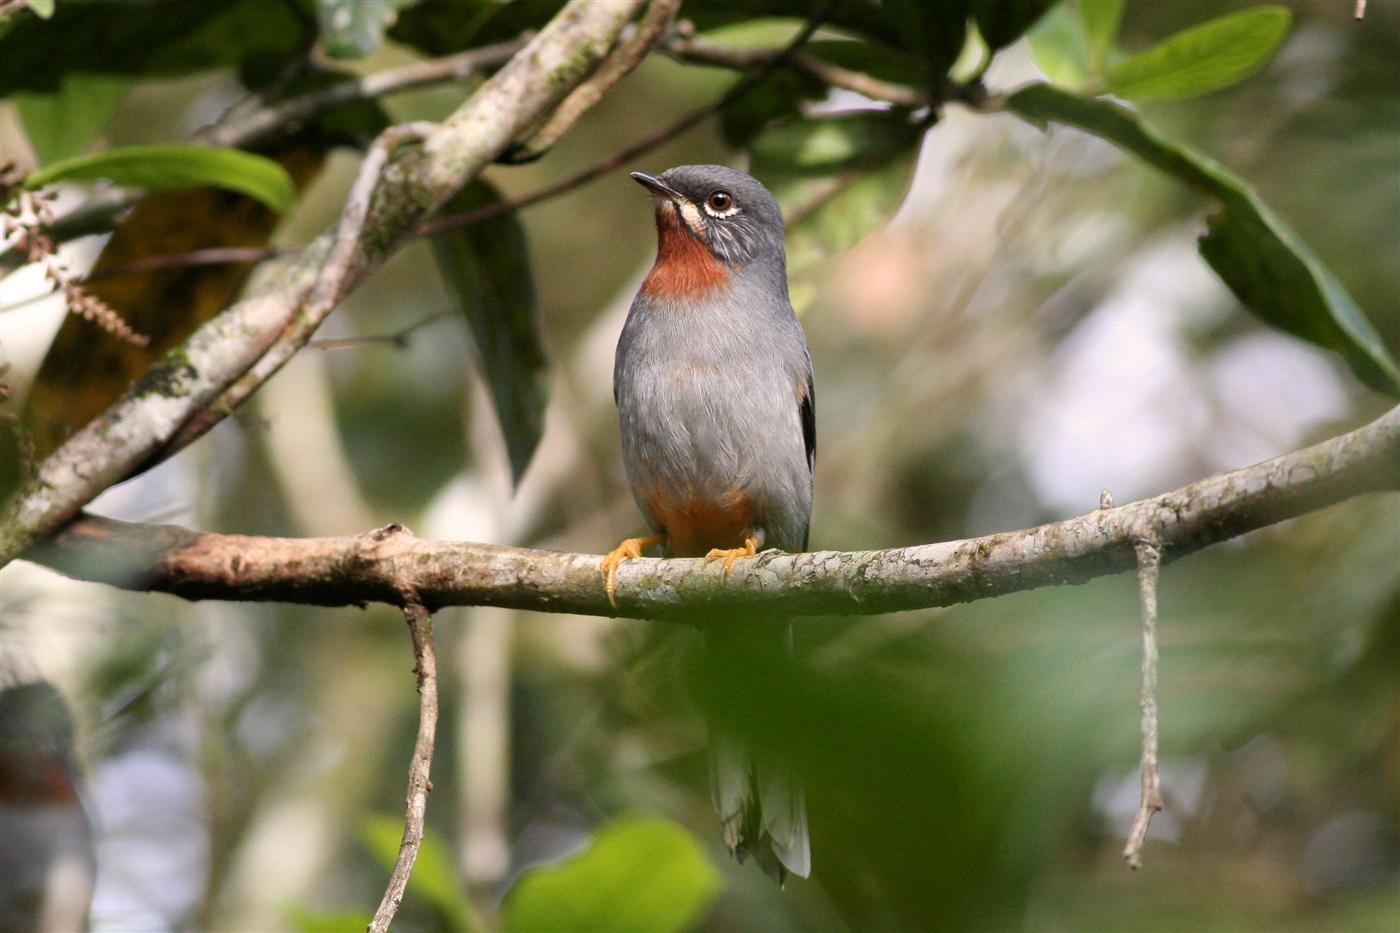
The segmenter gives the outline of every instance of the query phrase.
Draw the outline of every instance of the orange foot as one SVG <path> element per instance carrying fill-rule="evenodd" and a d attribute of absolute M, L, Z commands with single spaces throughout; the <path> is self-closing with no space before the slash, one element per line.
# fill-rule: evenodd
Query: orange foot
<path fill-rule="evenodd" d="M 624 539 L 618 546 L 607 554 L 600 564 L 600 569 L 605 579 L 605 589 L 611 605 L 616 609 L 616 571 L 623 561 L 641 557 L 641 548 L 665 541 L 665 534 L 658 533 L 649 536 Z"/>
<path fill-rule="evenodd" d="M 734 563 L 738 558 L 756 555 L 759 542 L 756 537 L 746 537 L 743 547 L 727 549 L 711 549 L 706 556 L 707 560 L 723 558 L 724 562 L 722 572 L 722 579 L 727 579 Z"/>

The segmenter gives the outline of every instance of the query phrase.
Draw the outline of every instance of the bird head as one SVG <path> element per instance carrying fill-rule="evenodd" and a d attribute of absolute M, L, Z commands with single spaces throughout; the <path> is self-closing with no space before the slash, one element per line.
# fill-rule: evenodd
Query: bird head
<path fill-rule="evenodd" d="M 649 190 L 655 199 L 660 251 L 665 254 L 669 246 L 679 254 L 690 245 L 683 242 L 669 242 L 675 237 L 684 237 L 703 247 L 711 259 L 732 266 L 773 258 L 781 262 L 783 257 L 784 221 L 776 199 L 759 181 L 743 172 L 717 165 L 690 165 L 672 168 L 657 176 L 635 171 L 631 177 Z"/>

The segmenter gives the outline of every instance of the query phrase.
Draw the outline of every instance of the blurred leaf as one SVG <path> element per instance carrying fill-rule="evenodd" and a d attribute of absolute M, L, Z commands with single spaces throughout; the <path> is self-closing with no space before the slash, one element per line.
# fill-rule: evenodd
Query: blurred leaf
<path fill-rule="evenodd" d="M 1240 178 L 1211 159 L 1167 138 L 1126 108 L 1107 101 L 1078 97 L 1039 83 L 1015 93 L 1008 102 L 1011 110 L 1035 122 L 1054 121 L 1074 126 L 1112 142 L 1216 200 L 1219 206 L 1199 244 L 1201 254 L 1245 306 L 1271 325 L 1341 354 L 1364 383 L 1392 395 L 1400 394 L 1400 370 L 1367 318 L 1341 285 L 1293 231 Z"/>
<path fill-rule="evenodd" d="M 328 55 L 337 58 L 357 58 L 370 54 L 382 44 L 387 30 L 396 20 L 401 9 L 414 4 L 419 0 L 315 0 L 321 36 Z"/>
<path fill-rule="evenodd" d="M 48 19 L 52 17 L 55 11 L 55 0 L 25 0 L 26 4 L 35 15 L 43 19 Z"/>
<path fill-rule="evenodd" d="M 497 418 L 504 435 L 514 482 L 519 483 L 541 438 L 547 395 L 545 376 L 548 362 L 543 345 L 535 291 L 524 230 L 514 213 L 509 213 L 433 237 L 431 243 L 438 266 L 472 332 L 477 360 L 482 377 L 490 389 Z M 502 201 L 498 191 L 480 179 L 467 186 L 444 208 L 444 213 L 463 212 Z"/>
<path fill-rule="evenodd" d="M 958 57 L 965 40 L 969 15 L 970 0 L 941 0 L 931 4 L 921 0 L 882 0 L 882 9 L 886 9 L 894 27 L 904 39 L 905 47 L 922 55 L 930 77 L 940 77 L 946 74 Z"/>
<path fill-rule="evenodd" d="M 143 146 L 119 147 L 90 155 L 71 158 L 49 165 L 29 175 L 26 181 L 27 187 L 34 188 L 60 181 L 106 179 L 116 184 L 155 190 L 206 185 L 247 194 L 283 214 L 295 204 L 295 189 L 288 172 L 272 159 L 239 150 L 180 143 Z"/>
<path fill-rule="evenodd" d="M 443 924 L 448 930 L 469 932 L 484 930 L 484 924 L 467 898 L 456 872 L 447 846 L 438 835 L 429 830 L 424 834 L 409 882 L 408 891 L 422 898 L 436 910 Z M 403 819 L 383 814 L 375 814 L 366 819 L 362 832 L 365 843 L 375 857 L 386 870 L 392 868 L 396 861 L 403 833 Z"/>
<path fill-rule="evenodd" d="M 433 0 L 403 10 L 387 34 L 394 40 L 409 45 L 430 56 L 446 55 L 484 44 L 515 38 L 526 30 L 536 30 L 548 22 L 561 6 L 558 0 L 516 0 L 506 3 L 495 0 Z"/>
<path fill-rule="evenodd" d="M 1102 70 L 1119 31 L 1125 0 L 1078 0 L 1080 16 L 1087 42 L 1087 64 L 1090 71 L 1097 74 Z"/>
<path fill-rule="evenodd" d="M 28 18 L 4 21 L 12 26 L 0 36 L 0 97 L 21 90 L 48 92 L 57 91 L 66 76 L 73 73 L 167 76 L 236 65 L 253 52 L 274 54 L 285 60 L 303 48 L 310 28 L 288 0 L 145 0 L 135 15 L 131 5 L 123 3 L 60 3 L 50 21 Z"/>
<path fill-rule="evenodd" d="M 762 19 L 782 18 L 791 19 L 794 30 L 812 14 L 814 6 L 809 0 L 688 0 L 684 6 L 684 17 L 692 21 L 699 31 L 708 32 L 724 26 Z M 835 4 L 825 21 L 826 25 L 860 36 L 874 37 L 893 47 L 905 48 L 910 37 L 902 26 L 907 20 L 907 2 L 884 3 L 879 0 L 844 0 Z"/>
<path fill-rule="evenodd" d="M 146 256 L 183 253 L 197 248 L 265 246 L 279 216 L 252 197 L 205 187 L 150 193 L 131 211 L 108 240 L 91 272 L 99 277 L 85 288 L 117 310 L 136 331 L 151 338 L 146 348 L 95 335 L 91 323 L 69 314 L 58 330 L 26 400 L 25 416 L 39 457 L 47 453 L 108 406 L 138 376 L 228 303 L 248 276 L 249 266 L 232 264 L 165 269 L 103 277 L 102 273 Z M 295 147 L 276 156 L 298 185 L 304 188 L 323 165 L 321 153 Z"/>
<path fill-rule="evenodd" d="M 665 820 L 636 818 L 616 823 L 600 830 L 587 850 L 551 866 L 535 868 L 524 873 L 507 895 L 502 912 L 503 928 L 510 933 L 606 931 L 613 933 L 665 933 L 687 929 L 698 921 L 720 888 L 720 877 L 692 836 L 680 826 Z"/>
<path fill-rule="evenodd" d="M 882 41 L 871 39 L 854 40 L 812 40 L 806 45 L 806 50 L 823 60 L 839 66 L 864 73 L 883 81 L 906 84 L 918 84 L 921 80 L 921 71 L 916 61 L 905 52 Z"/>
<path fill-rule="evenodd" d="M 751 148 L 753 172 L 773 191 L 790 220 L 788 255 L 792 269 L 800 269 L 819 258 L 855 245 L 887 221 L 901 203 L 911 178 L 918 132 L 904 119 L 886 112 L 864 112 L 817 120 L 795 121 L 772 129 L 756 139 Z"/>
<path fill-rule="evenodd" d="M 1001 727 L 985 665 L 951 664 L 929 653 L 927 640 L 906 639 L 888 665 L 863 658 L 844 664 L 807 664 L 800 657 L 784 664 L 743 638 L 727 640 L 725 653 L 698 652 L 688 678 L 708 721 L 715 722 L 790 771 L 806 786 L 813 845 L 813 881 L 839 906 L 850 928 L 874 930 L 1005 929 L 1025 895 L 1025 881 L 1009 875 L 997 849 L 1017 811 L 1018 774 L 1030 764 L 1026 743 L 996 745 L 1007 768 L 983 746 L 988 730 Z M 772 620 L 726 618 L 724 625 L 763 625 Z M 1040 822 L 1063 816 L 1039 813 Z"/>
<path fill-rule="evenodd" d="M 1083 20 L 1077 16 L 1070 2 L 1060 2 L 1028 32 L 1028 44 L 1035 64 L 1050 82 L 1058 86 L 1074 89 L 1081 88 L 1087 81 L 1088 41 Z"/>
<path fill-rule="evenodd" d="M 321 912 L 299 907 L 293 907 L 288 910 L 290 926 L 297 933 L 362 933 L 373 920 L 373 913 L 364 911 Z"/>
<path fill-rule="evenodd" d="M 873 152 L 897 148 L 913 138 L 908 122 L 883 111 L 865 111 L 818 119 L 792 121 L 768 131 L 754 141 L 750 149 L 755 176 L 778 183 L 789 177 L 826 176 L 858 165 L 862 159 Z"/>
<path fill-rule="evenodd" d="M 735 148 L 743 148 L 764 128 L 780 119 L 799 115 L 803 100 L 821 99 L 829 89 L 821 82 L 807 75 L 787 69 L 780 69 L 766 78 L 721 112 L 720 118 L 722 134 L 726 143 Z"/>
<path fill-rule="evenodd" d="M 982 37 L 993 51 L 1000 49 L 1014 42 L 1036 23 L 1057 0 L 972 0 L 969 12 L 977 24 Z"/>
<path fill-rule="evenodd" d="M 16 93 L 13 99 L 29 140 L 39 158 L 40 164 L 45 165 L 77 155 L 89 147 L 105 130 L 130 85 L 128 79 L 75 72 L 66 76 L 59 90 L 50 94 Z"/>
<path fill-rule="evenodd" d="M 1229 86 L 1241 80 L 1258 68 L 1270 57 L 1287 32 L 1291 21 L 1291 12 L 1282 6 L 1260 6 L 1221 17 L 1177 33 L 1149 50 L 1126 59 L 1110 70 L 1107 76 L 1107 89 L 1118 96 L 1136 100 L 1158 99 L 1179 100 L 1200 96 Z"/>

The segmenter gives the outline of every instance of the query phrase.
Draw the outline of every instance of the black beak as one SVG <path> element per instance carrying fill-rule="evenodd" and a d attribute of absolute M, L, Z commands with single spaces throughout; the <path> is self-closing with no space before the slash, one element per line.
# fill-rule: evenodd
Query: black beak
<path fill-rule="evenodd" d="M 647 188 L 654 195 L 669 198 L 676 201 L 685 200 L 685 196 L 664 182 L 657 176 L 641 172 L 632 172 L 631 177 L 640 184 Z"/>

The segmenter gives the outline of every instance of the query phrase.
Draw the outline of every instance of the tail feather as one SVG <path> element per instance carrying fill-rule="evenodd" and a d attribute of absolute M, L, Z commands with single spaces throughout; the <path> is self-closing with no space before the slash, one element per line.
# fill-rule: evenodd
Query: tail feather
<path fill-rule="evenodd" d="M 732 854 L 741 862 L 751 855 L 767 875 L 782 885 L 789 873 L 806 879 L 811 871 L 810 843 L 803 787 L 785 768 L 750 751 L 739 738 L 717 724 L 710 727 L 709 762 L 712 801 L 720 818 L 723 837 Z M 781 646 L 774 645 L 784 656 L 791 651 L 790 632 L 783 632 Z M 721 647 L 711 631 L 710 646 L 711 651 L 722 651 Z"/>

